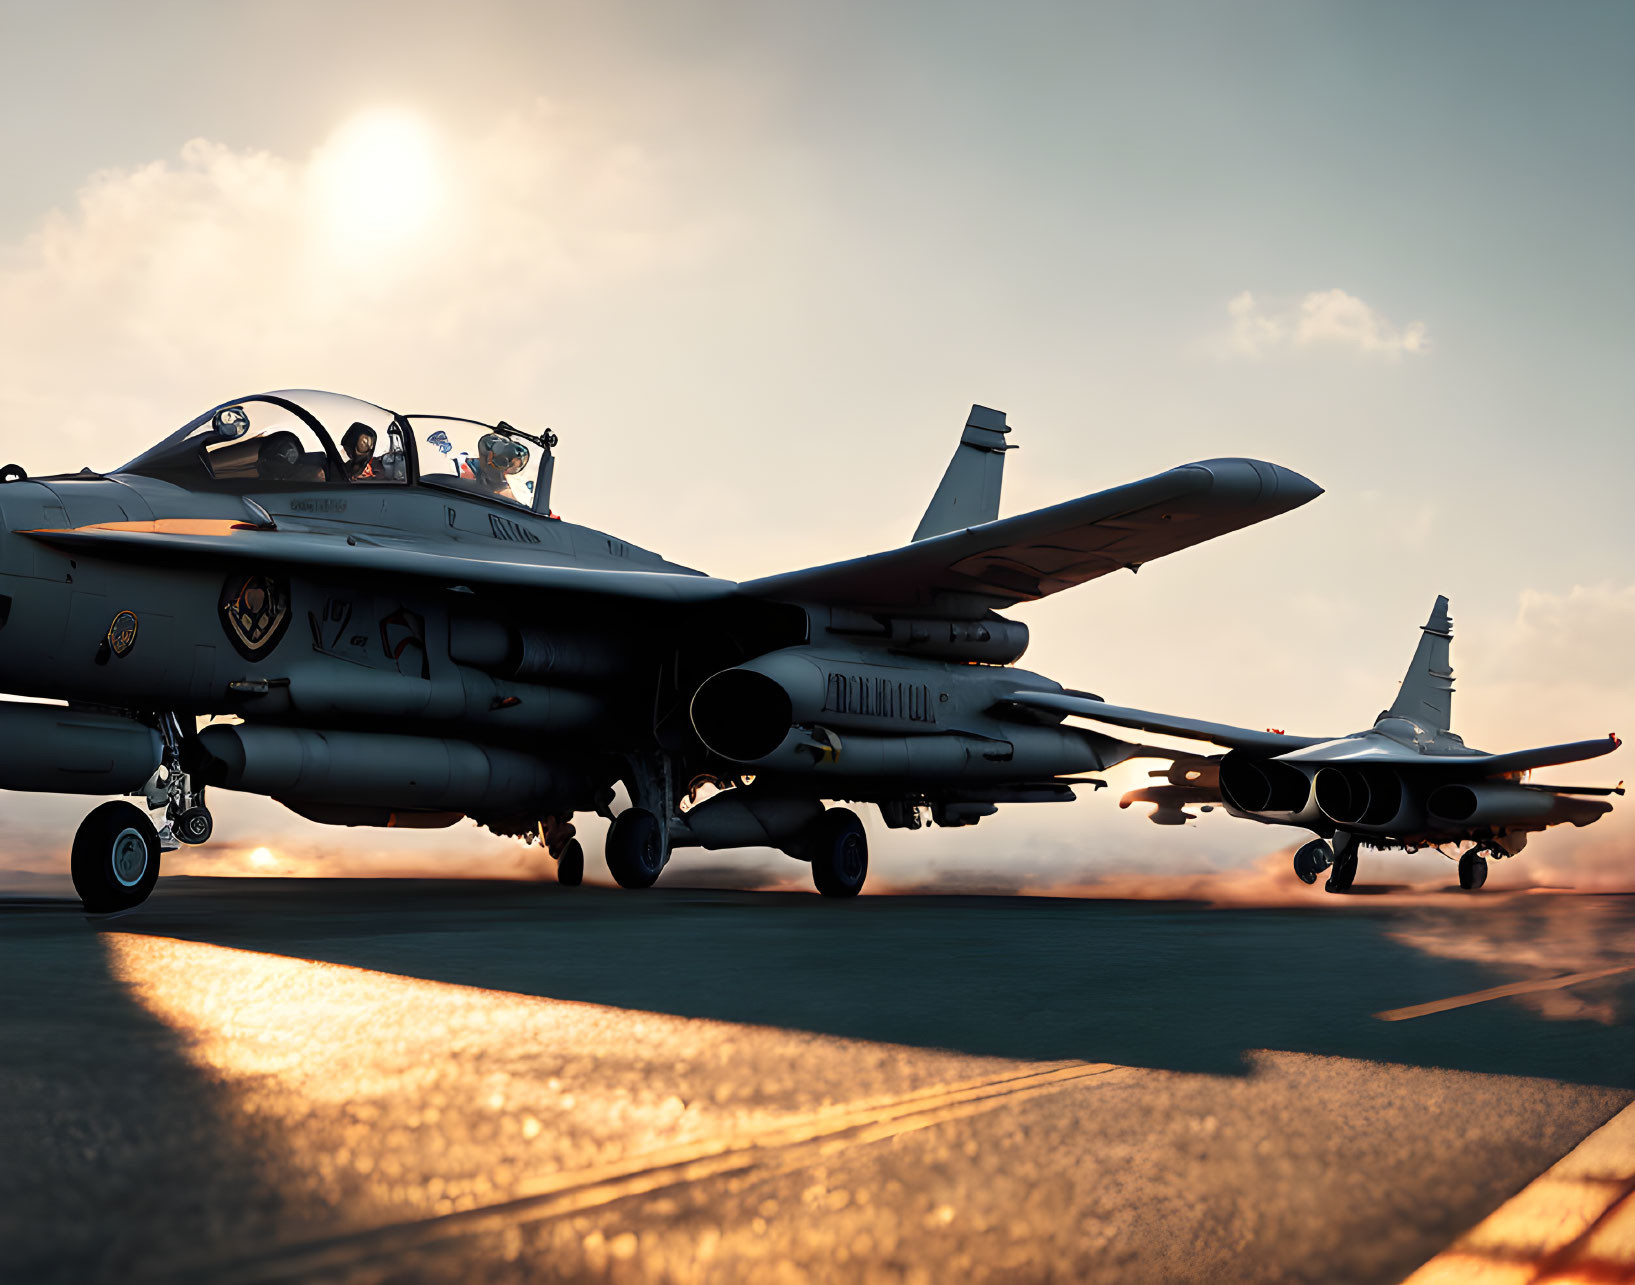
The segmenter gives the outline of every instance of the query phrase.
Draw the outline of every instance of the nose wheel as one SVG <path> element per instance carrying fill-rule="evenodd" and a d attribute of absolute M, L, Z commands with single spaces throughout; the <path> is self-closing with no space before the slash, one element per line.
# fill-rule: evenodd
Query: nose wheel
<path fill-rule="evenodd" d="M 71 859 L 71 873 L 74 885 L 88 913 L 106 914 L 129 909 L 145 901 L 155 885 L 159 874 L 161 850 L 158 832 L 143 811 L 129 803 L 113 801 L 97 807 L 84 819 L 75 835 Z"/>

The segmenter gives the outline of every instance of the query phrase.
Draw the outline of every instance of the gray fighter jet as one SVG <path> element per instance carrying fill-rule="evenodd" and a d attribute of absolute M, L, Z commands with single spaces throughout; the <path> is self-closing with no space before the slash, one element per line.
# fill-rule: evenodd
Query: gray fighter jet
<path fill-rule="evenodd" d="M 1618 736 L 1496 754 L 1470 749 L 1451 729 L 1451 621 L 1446 597 L 1438 597 L 1396 699 L 1369 729 L 1338 738 L 1297 736 L 1182 718 L 1107 704 L 1098 698 L 1072 693 L 1024 692 L 1012 698 L 1025 707 L 1086 718 L 1103 724 L 1213 743 L 1229 751 L 1220 756 L 1175 756 L 1170 768 L 1152 773 L 1169 781 L 1123 795 L 1120 806 L 1153 804 L 1152 821 L 1170 826 L 1194 819 L 1184 808 L 1223 805 L 1230 814 L 1266 823 L 1307 828 L 1319 836 L 1297 850 L 1294 871 L 1308 885 L 1327 868 L 1326 890 L 1343 893 L 1355 880 L 1360 846 L 1416 852 L 1424 846 L 1470 845 L 1458 858 L 1459 881 L 1464 890 L 1478 890 L 1487 878 L 1487 857 L 1515 856 L 1532 834 L 1562 822 L 1584 827 L 1612 809 L 1606 796 L 1623 794 L 1623 787 L 1574 787 L 1539 784 L 1524 779 L 1532 769 L 1588 760 L 1619 748 Z"/>
<path fill-rule="evenodd" d="M 142 796 L 146 809 L 118 800 L 92 810 L 73 840 L 72 876 L 88 909 L 111 912 L 140 903 L 155 885 L 162 852 L 211 836 L 207 789 L 266 794 L 313 821 L 349 826 L 440 827 L 468 817 L 498 833 L 544 843 L 564 884 L 580 882 L 584 858 L 571 819 L 584 810 L 610 817 L 605 860 L 619 885 L 650 886 L 676 849 L 771 846 L 808 863 L 821 893 L 855 895 L 868 871 L 864 827 L 840 801 L 876 804 L 888 826 L 972 825 L 1002 804 L 1058 801 L 1137 747 L 1011 700 L 1012 692 L 1060 693 L 1060 684 L 1013 667 L 1028 643 L 1027 627 L 997 612 L 1282 514 L 1321 493 L 1306 477 L 1246 458 L 1204 461 L 1025 515 L 997 518 L 1008 427 L 1002 413 L 976 406 L 912 543 L 882 553 L 744 583 L 713 578 L 550 512 L 554 435 L 442 416 L 404 415 L 336 394 L 288 391 L 242 398 L 211 409 L 118 469 L 29 480 L 15 465 L 0 472 L 0 690 L 36 701 L 0 700 L 0 789 Z"/>

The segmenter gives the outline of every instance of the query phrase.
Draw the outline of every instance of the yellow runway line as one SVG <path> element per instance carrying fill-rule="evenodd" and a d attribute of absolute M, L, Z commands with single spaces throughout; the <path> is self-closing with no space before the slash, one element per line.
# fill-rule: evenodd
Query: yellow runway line
<path fill-rule="evenodd" d="M 1631 1105 L 1442 1253 L 1406 1278 L 1404 1285 L 1564 1285 L 1571 1282 L 1635 1281 L 1635 1105 Z"/>
<path fill-rule="evenodd" d="M 1524 994 L 1565 988 L 1578 984 L 1635 970 L 1635 963 L 1627 963 L 1601 969 L 1506 984 L 1484 990 L 1410 1006 L 1382 1011 L 1374 1014 L 1377 1019 L 1385 1021 L 1401 1021 L 1503 998 Z"/>

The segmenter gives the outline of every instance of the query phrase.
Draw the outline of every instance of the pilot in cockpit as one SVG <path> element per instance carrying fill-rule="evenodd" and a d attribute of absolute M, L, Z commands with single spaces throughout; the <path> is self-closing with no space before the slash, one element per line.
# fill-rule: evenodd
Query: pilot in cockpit
<path fill-rule="evenodd" d="M 328 471 L 321 454 L 304 450 L 301 440 L 295 433 L 287 430 L 279 430 L 269 434 L 258 446 L 256 457 L 257 474 L 262 480 L 278 482 L 326 482 Z"/>
<path fill-rule="evenodd" d="M 343 466 L 349 480 L 357 481 L 374 479 L 381 475 L 376 472 L 374 455 L 378 438 L 375 430 L 363 422 L 354 422 L 342 438 Z"/>
<path fill-rule="evenodd" d="M 525 445 L 497 432 L 488 432 L 479 439 L 477 456 L 464 456 L 458 462 L 460 475 L 476 483 L 499 498 L 516 501 L 507 479 L 525 469 L 529 458 L 529 450 Z"/>
<path fill-rule="evenodd" d="M 269 435 L 260 443 L 257 453 L 257 470 L 261 479 L 269 481 L 289 481 L 298 480 L 302 471 L 303 451 L 299 440 L 294 433 L 287 431 L 277 431 Z"/>

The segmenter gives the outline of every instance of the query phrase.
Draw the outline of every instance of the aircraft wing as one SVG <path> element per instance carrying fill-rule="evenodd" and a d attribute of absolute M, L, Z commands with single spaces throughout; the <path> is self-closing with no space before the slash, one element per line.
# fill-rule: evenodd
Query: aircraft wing
<path fill-rule="evenodd" d="M 1039 510 L 930 537 L 899 548 L 845 561 L 745 582 L 743 592 L 759 597 L 857 607 L 930 608 L 948 600 L 997 608 L 1037 599 L 1121 569 L 1134 570 L 1149 561 L 1291 510 L 1323 493 L 1301 474 L 1266 462 L 1234 458 L 1185 465 L 1146 479 Z"/>
<path fill-rule="evenodd" d="M 1621 741 L 1614 733 L 1605 738 L 1511 752 L 1491 756 L 1481 761 L 1480 765 L 1486 773 L 1495 775 L 1516 772 L 1586 760 L 1607 754 L 1620 747 Z"/>
<path fill-rule="evenodd" d="M 1241 748 L 1280 754 L 1323 743 L 1329 738 L 1290 736 L 1279 732 L 1261 731 L 1112 705 L 1093 698 L 1065 693 L 1022 691 L 1008 695 L 1005 699 L 1015 704 L 1158 734 L 1205 741 L 1231 748 Z"/>
<path fill-rule="evenodd" d="M 736 584 L 702 575 L 547 564 L 495 556 L 479 557 L 451 546 L 369 535 L 270 529 L 230 520 L 174 519 L 145 522 L 116 522 L 66 529 L 42 529 L 22 533 L 60 547 L 91 551 L 104 556 L 198 565 L 205 562 L 253 563 L 322 569 L 344 575 L 417 577 L 452 584 L 505 586 L 509 588 L 604 595 L 669 604 L 702 603 L 735 596 Z"/>

